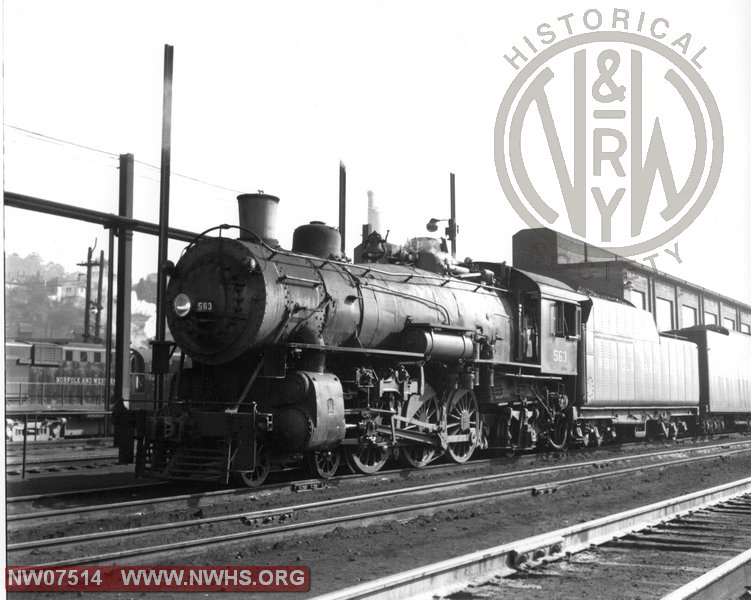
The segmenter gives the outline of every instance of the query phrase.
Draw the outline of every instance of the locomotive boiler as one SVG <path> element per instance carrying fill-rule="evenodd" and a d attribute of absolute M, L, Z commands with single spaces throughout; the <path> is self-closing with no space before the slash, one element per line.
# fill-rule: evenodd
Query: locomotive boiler
<path fill-rule="evenodd" d="M 306 463 L 317 476 L 331 477 L 343 455 L 352 468 L 363 473 L 376 473 L 391 456 L 417 468 L 444 454 L 456 462 L 466 462 L 477 448 L 500 448 L 511 452 L 544 444 L 560 448 L 575 431 L 571 401 L 587 385 L 577 375 L 581 360 L 582 325 L 591 306 L 589 297 L 551 279 L 519 271 L 500 263 L 457 263 L 446 253 L 445 242 L 420 237 L 401 246 L 386 243 L 375 233 L 366 243 L 366 262 L 354 264 L 342 257 L 338 230 L 317 222 L 296 229 L 291 250 L 282 249 L 273 237 L 273 218 L 279 198 L 263 194 L 241 195 L 239 238 L 226 237 L 229 225 L 205 233 L 189 245 L 169 273 L 167 321 L 176 343 L 193 364 L 174 375 L 169 401 L 157 413 L 147 416 L 139 431 L 138 471 L 143 475 L 224 481 L 233 477 L 250 486 L 263 482 L 270 469 Z"/>

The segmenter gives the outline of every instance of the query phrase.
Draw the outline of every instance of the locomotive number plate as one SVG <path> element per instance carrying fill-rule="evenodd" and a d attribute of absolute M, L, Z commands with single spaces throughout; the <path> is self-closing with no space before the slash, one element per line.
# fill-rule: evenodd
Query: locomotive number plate
<path fill-rule="evenodd" d="M 214 309 L 213 302 L 209 301 L 197 301 L 197 312 L 213 312 Z"/>

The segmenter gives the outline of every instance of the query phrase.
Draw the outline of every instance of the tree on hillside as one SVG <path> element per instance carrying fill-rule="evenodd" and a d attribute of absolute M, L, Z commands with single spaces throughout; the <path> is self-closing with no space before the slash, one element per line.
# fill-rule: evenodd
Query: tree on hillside
<path fill-rule="evenodd" d="M 51 307 L 50 294 L 45 281 L 38 274 L 21 281 L 16 281 L 13 286 L 6 290 L 5 306 L 6 310 L 6 332 L 14 336 L 18 327 L 13 328 L 12 324 L 24 323 L 30 325 L 35 333 L 42 332 L 46 336 L 50 336 L 48 319 Z"/>
<path fill-rule="evenodd" d="M 139 279 L 138 283 L 133 286 L 133 289 L 136 293 L 139 300 L 145 301 L 154 304 L 156 304 L 157 295 L 156 274 L 151 274 L 144 278 Z"/>
<path fill-rule="evenodd" d="M 81 299 L 73 298 L 56 299 L 58 288 L 66 279 L 74 279 L 77 274 L 67 274 L 63 266 L 52 262 L 45 262 L 37 253 L 33 253 L 24 258 L 15 253 L 5 256 L 5 321 L 6 337 L 16 337 L 22 332 L 23 336 L 42 338 L 71 338 L 73 331 L 80 333 L 83 328 L 83 305 Z"/>
<path fill-rule="evenodd" d="M 46 281 L 53 279 L 65 277 L 66 273 L 64 267 L 59 264 L 51 262 L 45 263 L 38 253 L 33 253 L 24 258 L 20 257 L 16 252 L 5 256 L 5 273 L 6 281 L 20 280 L 24 280 L 35 276 Z"/>

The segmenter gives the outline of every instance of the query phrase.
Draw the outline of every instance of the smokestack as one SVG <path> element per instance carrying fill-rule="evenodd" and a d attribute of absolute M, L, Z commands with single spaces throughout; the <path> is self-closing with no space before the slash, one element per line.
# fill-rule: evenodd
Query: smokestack
<path fill-rule="evenodd" d="M 372 231 L 382 233 L 380 221 L 380 213 L 378 209 L 375 204 L 373 191 L 367 191 L 368 201 L 368 224 Z"/>
<path fill-rule="evenodd" d="M 279 198 L 275 196 L 262 193 L 242 194 L 237 197 L 239 212 L 240 240 L 258 242 L 257 238 L 248 232 L 250 231 L 257 235 L 268 245 L 274 247 L 280 246 L 278 240 L 274 238 L 277 209 Z"/>

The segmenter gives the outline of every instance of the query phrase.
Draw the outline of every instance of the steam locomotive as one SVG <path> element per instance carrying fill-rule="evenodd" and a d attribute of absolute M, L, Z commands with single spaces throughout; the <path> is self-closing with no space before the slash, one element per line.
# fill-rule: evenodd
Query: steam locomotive
<path fill-rule="evenodd" d="M 709 378 L 708 348 L 719 338 L 732 338 L 734 346 L 727 359 L 751 361 L 751 337 L 718 328 L 660 336 L 650 314 L 625 303 L 578 291 L 561 282 L 499 263 L 452 260 L 442 239 L 416 238 L 403 245 L 389 244 L 375 231 L 362 246 L 362 260 L 352 264 L 341 254 L 339 231 L 317 222 L 296 229 L 291 250 L 282 249 L 273 237 L 273 222 L 278 198 L 264 194 L 240 195 L 239 239 L 223 236 L 229 225 L 202 234 L 185 249 L 178 263 L 169 267 L 167 320 L 174 340 L 193 363 L 174 374 L 169 399 L 160 410 L 138 420 L 136 469 L 139 475 L 260 485 L 271 470 L 305 463 L 319 478 L 334 475 L 343 457 L 356 472 L 375 473 L 392 457 L 419 469 L 442 455 L 462 464 L 478 449 L 491 449 L 510 454 L 538 447 L 560 449 L 570 445 L 596 445 L 621 436 L 668 437 L 728 427 L 751 417 L 751 385 L 748 368 L 728 374 L 724 393 L 738 398 L 712 406 L 716 393 Z"/>

